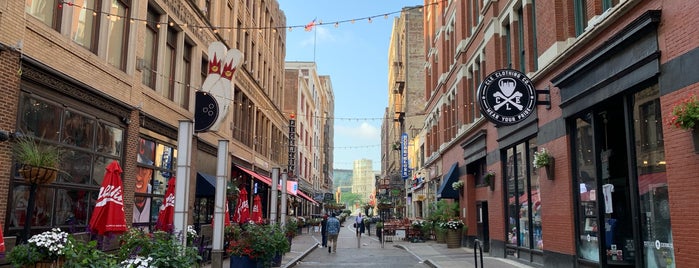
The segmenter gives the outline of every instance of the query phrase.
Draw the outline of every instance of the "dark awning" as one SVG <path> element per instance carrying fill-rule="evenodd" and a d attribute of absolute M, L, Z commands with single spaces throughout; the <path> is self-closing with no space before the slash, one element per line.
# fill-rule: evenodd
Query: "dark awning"
<path fill-rule="evenodd" d="M 196 197 L 206 197 L 210 196 L 211 197 L 215 196 L 216 177 L 205 173 L 197 172 L 196 189 Z"/>
<path fill-rule="evenodd" d="M 437 193 L 437 199 L 447 198 L 452 199 L 459 199 L 459 193 L 451 186 L 454 182 L 458 181 L 459 176 L 458 171 L 458 162 L 452 165 L 447 174 L 443 177 L 443 181 Z"/>

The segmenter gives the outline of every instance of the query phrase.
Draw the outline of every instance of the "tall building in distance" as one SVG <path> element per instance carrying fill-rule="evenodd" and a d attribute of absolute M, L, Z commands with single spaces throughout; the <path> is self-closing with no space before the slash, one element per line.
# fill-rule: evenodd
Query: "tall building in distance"
<path fill-rule="evenodd" d="M 353 161 L 352 180 L 352 193 L 361 195 L 362 201 L 360 205 L 369 203 L 375 194 L 375 175 L 373 169 L 372 161 L 369 159 L 362 159 Z"/>

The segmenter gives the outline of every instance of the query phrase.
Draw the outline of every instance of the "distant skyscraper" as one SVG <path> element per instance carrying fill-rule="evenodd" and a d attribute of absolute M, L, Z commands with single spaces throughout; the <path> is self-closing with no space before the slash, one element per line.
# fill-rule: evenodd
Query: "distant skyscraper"
<path fill-rule="evenodd" d="M 352 184 L 352 193 L 360 194 L 362 197 L 362 203 L 366 203 L 369 201 L 369 197 L 375 192 L 375 176 L 372 165 L 372 161 L 368 159 L 363 159 L 359 160 L 355 160 L 353 165 Z"/>

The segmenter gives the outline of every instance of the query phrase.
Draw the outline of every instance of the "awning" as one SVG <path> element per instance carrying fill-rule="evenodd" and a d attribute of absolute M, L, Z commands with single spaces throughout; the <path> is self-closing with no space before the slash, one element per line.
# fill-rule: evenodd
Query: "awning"
<path fill-rule="evenodd" d="M 301 191 L 297 191 L 298 195 L 311 202 L 315 204 L 319 204 L 317 202 L 307 195 Z"/>
<path fill-rule="evenodd" d="M 196 189 L 196 197 L 205 196 L 211 196 L 211 197 L 215 196 L 216 177 L 205 173 L 197 172 Z"/>
<path fill-rule="evenodd" d="M 237 165 L 235 166 L 237 167 L 246 173 L 250 175 L 269 186 L 271 186 L 272 183 L 272 179 L 245 168 L 244 168 Z M 295 182 L 287 181 L 287 194 L 291 195 L 296 196 L 296 189 L 297 187 Z M 281 190 L 281 186 L 279 184 L 278 186 L 278 190 Z"/>
<path fill-rule="evenodd" d="M 459 198 L 459 193 L 451 186 L 454 182 L 458 181 L 459 174 L 458 173 L 458 162 L 452 165 L 447 174 L 443 177 L 443 181 L 437 193 L 437 198 L 440 199 L 442 198 L 457 199 Z"/>

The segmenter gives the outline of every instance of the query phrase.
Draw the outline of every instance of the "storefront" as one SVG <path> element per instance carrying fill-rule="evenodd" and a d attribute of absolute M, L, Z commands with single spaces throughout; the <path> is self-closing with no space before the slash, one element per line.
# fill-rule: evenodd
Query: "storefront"
<path fill-rule="evenodd" d="M 62 171 L 53 183 L 38 186 L 33 209 L 32 221 L 28 223 L 26 215 L 30 186 L 17 174 L 15 165 L 8 195 L 7 219 L 5 235 L 19 237 L 27 222 L 33 233 L 44 231 L 53 227 L 69 228 L 86 230 L 107 165 L 115 160 L 123 166 L 125 154 L 127 125 L 124 119 L 130 117 L 130 111 L 127 106 L 95 93 L 96 91 L 29 58 L 24 58 L 22 67 L 16 130 L 24 135 L 34 136 L 41 143 L 61 148 L 63 159 L 59 168 Z"/>
<path fill-rule="evenodd" d="M 570 138 L 573 197 L 575 212 L 575 237 L 577 249 L 578 263 L 583 266 L 606 267 L 621 265 L 639 267 L 674 267 L 674 250 L 669 206 L 664 143 L 660 102 L 661 90 L 658 76 L 661 72 L 657 27 L 660 19 L 660 11 L 648 11 L 607 42 L 587 55 L 557 76 L 552 81 L 561 91 L 561 106 Z"/>

